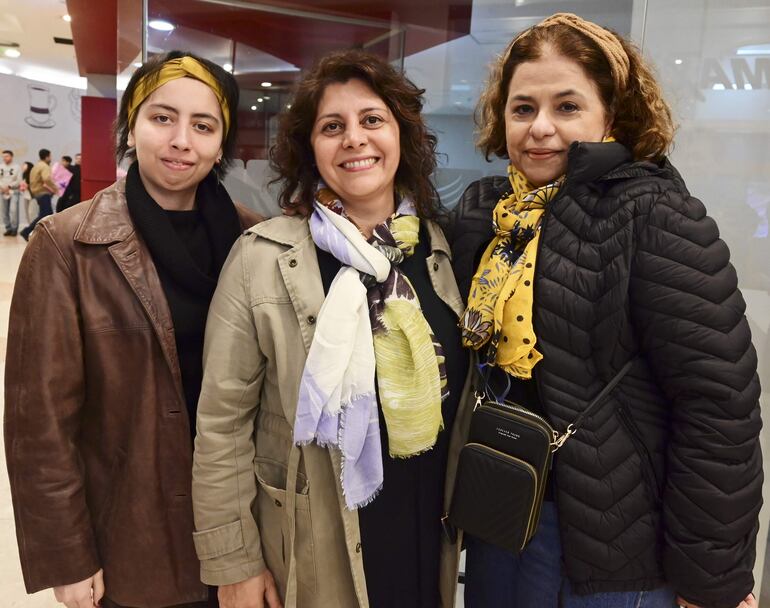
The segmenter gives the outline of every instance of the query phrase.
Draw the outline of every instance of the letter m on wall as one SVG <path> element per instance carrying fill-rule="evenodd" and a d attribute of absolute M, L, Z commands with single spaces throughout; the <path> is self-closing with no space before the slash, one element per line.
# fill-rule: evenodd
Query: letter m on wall
<path fill-rule="evenodd" d="M 735 83 L 738 89 L 744 89 L 747 81 L 752 89 L 770 88 L 770 57 L 756 57 L 753 72 L 747 58 L 735 58 L 731 59 L 731 64 Z"/>

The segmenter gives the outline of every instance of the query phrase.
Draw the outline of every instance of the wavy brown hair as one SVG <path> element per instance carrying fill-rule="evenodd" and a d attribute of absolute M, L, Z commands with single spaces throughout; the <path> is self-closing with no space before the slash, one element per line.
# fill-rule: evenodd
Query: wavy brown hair
<path fill-rule="evenodd" d="M 560 24 L 533 27 L 527 35 L 515 38 L 503 54 L 492 64 L 489 78 L 478 104 L 475 118 L 478 131 L 477 145 L 488 161 L 492 154 L 502 158 L 508 158 L 506 143 L 504 119 L 510 81 L 517 66 L 524 62 L 537 60 L 552 51 L 577 62 L 596 85 L 611 123 L 611 136 L 631 150 L 635 159 L 659 160 L 670 150 L 675 129 L 670 108 L 651 69 L 637 48 L 621 36 L 612 31 L 629 57 L 630 64 L 628 84 L 624 90 L 617 90 L 608 61 L 601 49 L 592 39 L 571 27 Z"/>
<path fill-rule="evenodd" d="M 325 89 L 330 84 L 345 83 L 353 79 L 360 79 L 379 96 L 394 115 L 400 129 L 400 162 L 394 179 L 397 192 L 411 196 L 420 217 L 427 218 L 437 216 L 439 199 L 430 178 L 436 167 L 436 154 L 437 138 L 427 127 L 422 117 L 424 89 L 419 88 L 389 64 L 375 55 L 355 49 L 331 53 L 320 59 L 298 84 L 289 108 L 280 117 L 276 142 L 269 151 L 270 165 L 277 176 L 271 183 L 281 182 L 279 202 L 282 207 L 311 206 L 314 199 L 316 184 L 320 178 L 311 144 L 311 134 L 316 120 L 319 103 Z"/>

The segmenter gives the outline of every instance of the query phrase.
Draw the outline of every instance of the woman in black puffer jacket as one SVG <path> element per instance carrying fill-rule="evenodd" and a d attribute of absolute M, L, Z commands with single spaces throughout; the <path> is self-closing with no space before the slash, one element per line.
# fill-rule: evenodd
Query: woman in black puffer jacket
<path fill-rule="evenodd" d="M 456 275 L 469 304 L 462 323 L 465 343 L 512 381 L 509 397 L 546 417 L 561 433 L 630 359 L 636 362 L 605 403 L 558 452 L 537 535 L 523 552 L 515 556 L 467 535 L 466 604 L 469 608 L 641 606 L 715 607 L 756 606 L 752 576 L 762 483 L 757 361 L 729 253 L 713 221 L 665 156 L 674 135 L 670 111 L 640 53 L 621 37 L 572 15 L 559 13 L 516 37 L 496 64 L 480 105 L 480 150 L 511 160 L 508 178 L 486 178 L 469 186 L 455 211 L 451 228 Z"/>

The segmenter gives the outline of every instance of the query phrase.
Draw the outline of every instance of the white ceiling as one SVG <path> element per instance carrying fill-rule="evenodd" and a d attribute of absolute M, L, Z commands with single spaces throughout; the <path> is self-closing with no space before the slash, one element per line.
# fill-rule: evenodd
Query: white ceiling
<path fill-rule="evenodd" d="M 5 47 L 0 46 L 0 72 L 40 81 L 86 89 L 86 79 L 79 76 L 75 55 L 74 46 L 54 43 L 53 37 L 72 38 L 71 26 L 61 18 L 67 13 L 66 0 L 0 0 L 0 44 L 11 42 L 18 43 L 21 56 L 15 59 L 8 58 L 3 53 Z"/>

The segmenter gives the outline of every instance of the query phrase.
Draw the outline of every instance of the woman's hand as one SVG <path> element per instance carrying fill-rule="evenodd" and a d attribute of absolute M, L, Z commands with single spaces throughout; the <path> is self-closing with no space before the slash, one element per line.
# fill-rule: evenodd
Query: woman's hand
<path fill-rule="evenodd" d="M 736 608 L 758 608 L 758 604 L 756 598 L 753 593 L 750 593 L 744 600 L 740 602 Z M 677 595 L 677 605 L 683 608 L 700 608 L 699 606 L 690 603 Z"/>
<path fill-rule="evenodd" d="M 218 590 L 218 597 L 221 608 L 283 608 L 272 574 L 266 569 L 262 574 L 231 585 L 220 586 Z"/>
<path fill-rule="evenodd" d="M 56 600 L 66 606 L 66 608 L 91 608 L 98 607 L 101 600 L 104 595 L 103 571 L 100 568 L 93 576 L 77 583 L 55 587 L 53 589 Z"/>

